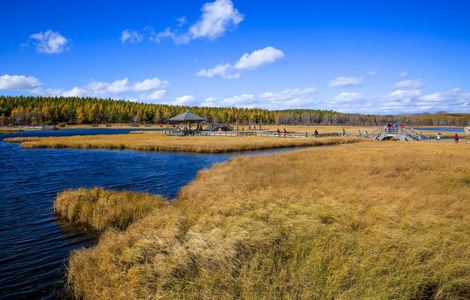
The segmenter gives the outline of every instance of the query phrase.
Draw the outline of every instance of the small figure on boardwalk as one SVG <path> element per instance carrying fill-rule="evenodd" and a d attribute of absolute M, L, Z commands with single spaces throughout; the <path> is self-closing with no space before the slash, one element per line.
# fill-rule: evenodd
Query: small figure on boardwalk
<path fill-rule="evenodd" d="M 367 130 L 365 130 L 364 134 L 364 138 L 369 138 L 369 134 Z"/>
<path fill-rule="evenodd" d="M 278 136 L 282 135 L 281 134 L 280 129 L 278 127 L 277 132 Z"/>
<path fill-rule="evenodd" d="M 287 134 L 287 131 L 284 127 L 283 132 L 284 130 L 284 135 L 286 138 Z"/>
<path fill-rule="evenodd" d="M 318 137 L 319 134 L 317 129 L 315 129 L 314 132 L 314 137 Z"/>
<path fill-rule="evenodd" d="M 441 133 L 438 133 L 436 137 L 437 142 L 438 141 L 441 140 Z"/>
<path fill-rule="evenodd" d="M 459 142 L 459 137 L 457 133 L 454 135 L 454 142 L 457 143 Z"/>
<path fill-rule="evenodd" d="M 344 128 L 342 130 L 342 135 L 345 136 L 346 136 L 346 132 Z"/>

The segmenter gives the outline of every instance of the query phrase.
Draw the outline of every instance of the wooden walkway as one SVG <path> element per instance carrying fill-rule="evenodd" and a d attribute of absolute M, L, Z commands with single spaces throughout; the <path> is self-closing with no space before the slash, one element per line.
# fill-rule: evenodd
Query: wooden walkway
<path fill-rule="evenodd" d="M 188 135 L 197 136 L 216 136 L 237 137 L 258 136 L 262 137 L 285 138 L 303 138 L 312 137 L 315 135 L 308 133 L 297 133 L 289 132 L 285 133 L 281 132 L 281 133 L 265 131 L 256 132 L 252 131 L 193 131 L 191 132 L 183 130 L 164 130 L 163 133 L 167 135 L 178 136 L 190 136 Z M 341 133 L 332 132 L 334 133 L 328 133 L 318 134 L 317 138 L 318 137 L 326 137 L 341 136 Z"/>

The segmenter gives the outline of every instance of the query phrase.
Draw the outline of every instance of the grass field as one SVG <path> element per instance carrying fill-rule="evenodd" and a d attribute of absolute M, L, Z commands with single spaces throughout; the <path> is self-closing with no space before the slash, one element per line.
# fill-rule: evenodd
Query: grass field
<path fill-rule="evenodd" d="M 382 299 L 470 299 L 470 145 L 461 143 L 379 142 L 307 149 L 281 154 L 236 158 L 200 172 L 195 180 L 183 189 L 176 200 L 169 205 L 154 210 L 147 216 L 131 225 L 124 231 L 106 230 L 95 247 L 75 251 L 69 260 L 68 279 L 71 291 L 78 298 L 93 299 Z"/>
<path fill-rule="evenodd" d="M 286 138 L 264 137 L 240 137 L 200 136 L 187 136 L 183 137 L 162 135 L 161 133 L 149 132 L 134 134 L 110 135 L 79 136 L 32 138 L 28 137 L 10 138 L 3 140 L 9 142 L 19 142 L 23 148 L 73 148 L 88 149 L 92 148 L 99 149 L 125 149 L 149 151 L 164 151 L 210 153 L 216 153 L 251 150 L 258 150 L 289 147 L 299 147 L 329 145 L 358 142 L 361 139 L 351 138 Z"/>

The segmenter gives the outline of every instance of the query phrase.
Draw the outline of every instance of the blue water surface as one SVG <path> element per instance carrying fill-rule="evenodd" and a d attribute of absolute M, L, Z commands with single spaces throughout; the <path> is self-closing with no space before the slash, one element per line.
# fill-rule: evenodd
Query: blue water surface
<path fill-rule="evenodd" d="M 428 127 L 430 128 L 424 127 L 422 128 L 415 128 L 415 130 L 420 131 L 420 130 L 425 131 L 434 131 L 438 132 L 439 131 L 444 132 L 448 132 L 463 133 L 464 132 L 464 128 L 455 128 L 450 127 L 448 128 L 442 127 L 436 128 Z"/>
<path fill-rule="evenodd" d="M 43 298 L 63 297 L 66 263 L 71 250 L 92 245 L 95 239 L 93 235 L 82 232 L 70 225 L 60 223 L 55 217 L 52 206 L 57 193 L 65 189 L 84 187 L 101 187 L 110 189 L 139 191 L 162 195 L 169 198 L 174 198 L 180 188 L 196 177 L 197 171 L 228 159 L 237 154 L 204 154 L 102 150 L 42 149 L 21 149 L 19 145 L 0 141 L 0 299 Z M 34 131 L 1 136 L 55 136 L 129 133 L 128 129 L 79 129 L 75 130 Z M 278 151 L 266 151 L 260 153 L 269 153 Z"/>

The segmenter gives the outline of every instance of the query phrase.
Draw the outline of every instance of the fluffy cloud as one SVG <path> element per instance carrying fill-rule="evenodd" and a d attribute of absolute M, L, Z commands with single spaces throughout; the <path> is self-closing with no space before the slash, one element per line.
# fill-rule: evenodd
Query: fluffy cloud
<path fill-rule="evenodd" d="M 177 19 L 177 24 L 176 28 L 167 27 L 162 31 L 158 32 L 151 26 L 146 27 L 142 32 L 128 30 L 122 31 L 121 39 L 124 43 L 126 40 L 139 42 L 143 40 L 143 35 L 147 34 L 150 40 L 158 43 L 166 39 L 170 39 L 176 44 L 185 44 L 193 40 L 203 38 L 213 40 L 223 35 L 228 30 L 235 27 L 243 20 L 243 16 L 234 6 L 231 0 L 217 0 L 203 4 L 201 9 L 202 13 L 197 22 L 189 26 L 184 26 L 188 24 L 186 17 L 181 17 Z"/>
<path fill-rule="evenodd" d="M 35 45 L 38 53 L 51 54 L 56 54 L 61 53 L 67 50 L 69 42 L 65 37 L 58 32 L 47 30 L 48 31 L 36 33 L 31 35 L 30 38 Z"/>
<path fill-rule="evenodd" d="M 244 70 L 255 69 L 260 66 L 267 64 L 273 63 L 278 60 L 284 57 L 284 53 L 280 50 L 270 46 L 269 46 L 262 49 L 256 50 L 251 53 L 246 53 L 241 56 L 238 61 L 233 64 L 229 63 L 219 64 L 212 68 L 199 70 L 196 74 L 197 76 L 206 77 L 214 77 L 216 76 L 227 79 L 233 79 L 238 78 L 242 75 L 240 73 Z"/>
<path fill-rule="evenodd" d="M 30 94 L 41 95 L 77 97 L 123 98 L 128 99 L 138 99 L 144 102 L 149 101 L 151 102 L 162 99 L 166 94 L 166 89 L 169 83 L 156 77 L 143 80 L 132 83 L 129 82 L 128 78 L 119 79 L 111 82 L 92 81 L 85 86 L 79 87 L 77 86 L 70 89 L 64 89 L 42 88 L 41 83 L 38 79 L 32 76 L 16 75 L 10 75 L 6 74 L 0 77 L 0 90 L 5 90 L 21 92 L 26 92 Z"/>
<path fill-rule="evenodd" d="M 190 105 L 194 104 L 195 99 L 193 96 L 189 95 L 183 95 L 185 96 L 178 97 L 173 101 L 168 104 L 176 105 L 180 105 L 182 106 L 186 105 Z"/>
<path fill-rule="evenodd" d="M 400 89 L 418 89 L 422 87 L 422 81 L 418 79 L 419 80 L 406 80 L 398 82 L 395 84 L 395 88 Z"/>
<path fill-rule="evenodd" d="M 361 77 L 348 77 L 340 76 L 330 81 L 328 84 L 329 87 L 340 87 L 357 86 L 361 84 L 363 80 L 363 78 Z"/>
<path fill-rule="evenodd" d="M 164 81 L 159 79 L 160 78 L 154 77 L 156 78 L 147 79 L 141 82 L 136 82 L 134 85 L 134 90 L 137 91 L 146 91 L 156 89 L 161 89 L 165 88 L 169 85 L 168 81 Z"/>
<path fill-rule="evenodd" d="M 6 74 L 1 76 L 0 77 L 0 90 L 24 91 L 31 91 L 40 86 L 41 82 L 35 77 L 31 76 L 17 75 L 12 75 Z"/>
<path fill-rule="evenodd" d="M 243 54 L 241 58 L 237 62 L 233 67 L 238 70 L 248 69 L 252 69 L 262 65 L 272 63 L 284 57 L 284 53 L 280 50 L 270 46 L 266 47 L 266 48 L 253 51 L 252 53 L 247 53 Z"/>
<path fill-rule="evenodd" d="M 360 93 L 354 92 L 343 92 L 334 98 L 334 102 L 339 103 L 356 101 L 362 99 L 362 95 Z"/>
<path fill-rule="evenodd" d="M 212 3 L 205 3 L 202 8 L 202 15 L 196 24 L 193 25 L 188 29 L 193 39 L 204 38 L 214 39 L 220 36 L 231 26 L 236 26 L 243 20 L 243 16 L 234 6 L 231 0 L 217 0 Z"/>
<path fill-rule="evenodd" d="M 143 39 L 143 34 L 138 32 L 139 31 L 131 30 L 125 30 L 121 32 L 121 42 L 124 43 L 130 43 L 141 42 Z"/>

